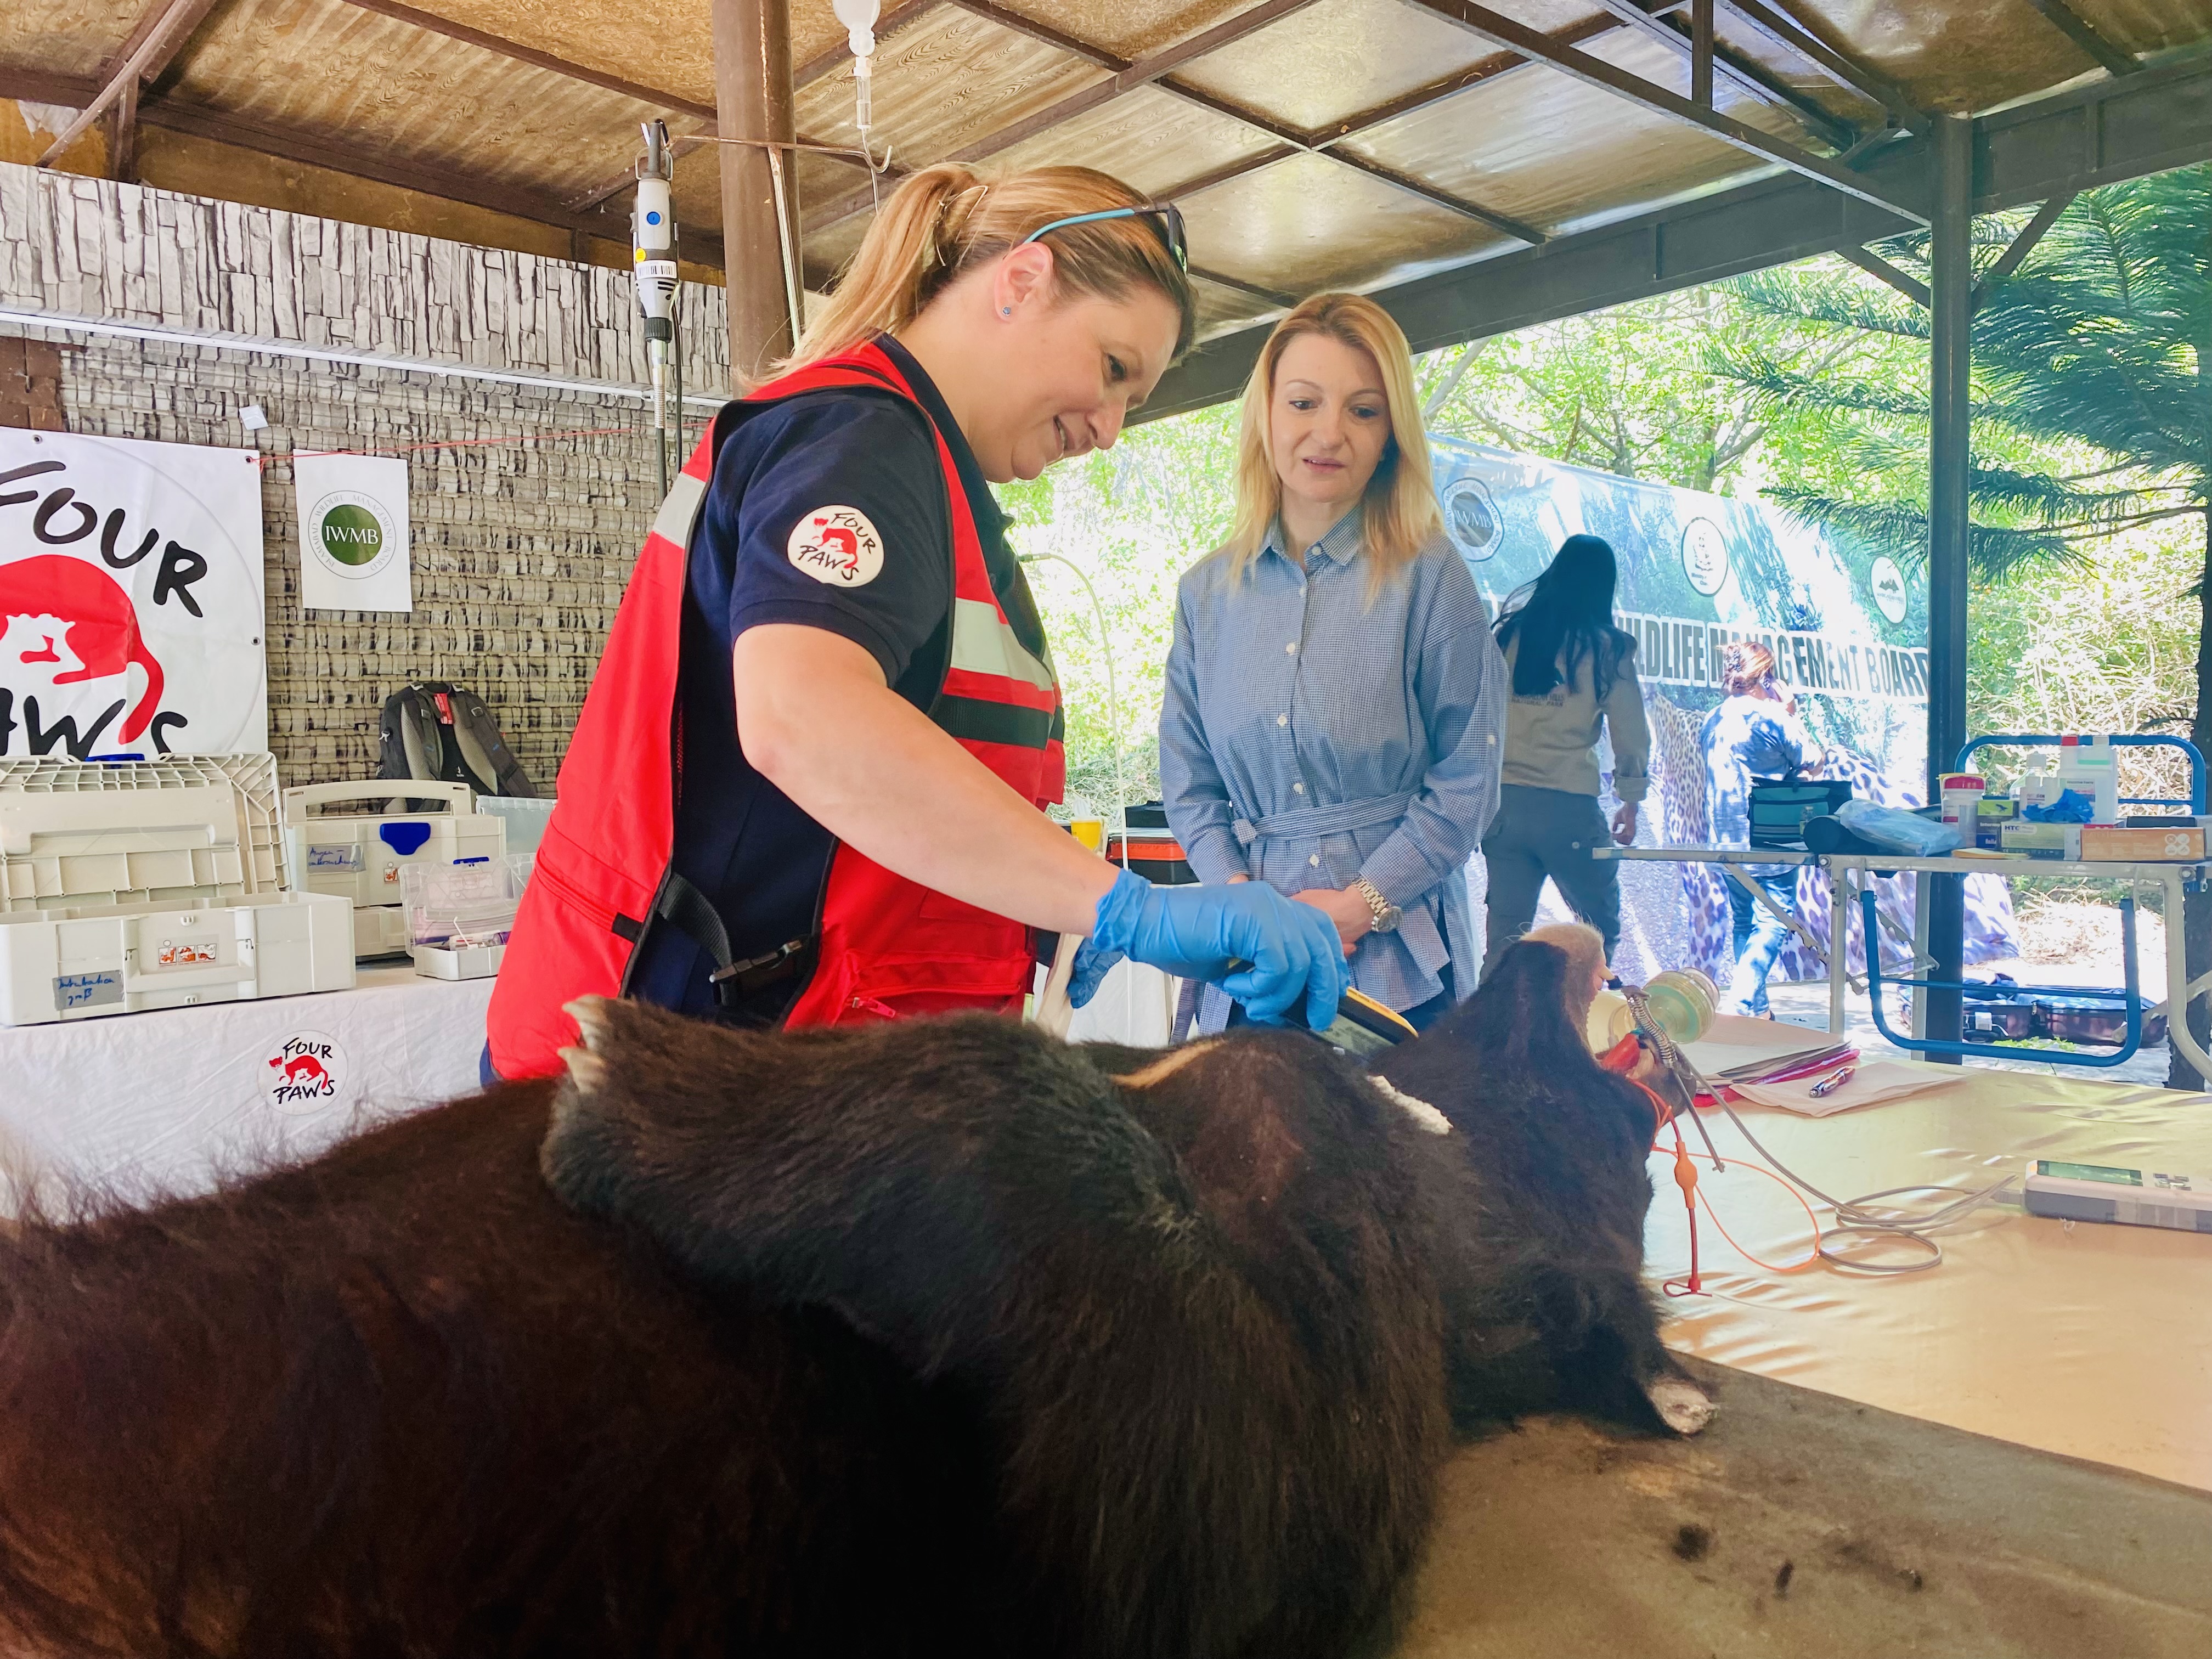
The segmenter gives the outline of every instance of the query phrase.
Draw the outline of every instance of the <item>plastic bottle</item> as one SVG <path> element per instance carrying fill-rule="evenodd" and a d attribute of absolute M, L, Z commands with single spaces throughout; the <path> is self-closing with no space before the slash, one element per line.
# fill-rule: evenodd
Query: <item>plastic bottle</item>
<path fill-rule="evenodd" d="M 2063 787 L 2070 788 L 2094 801 L 2091 822 L 2097 824 L 2118 824 L 2119 817 L 2116 752 L 2108 738 L 2097 735 L 2069 735 L 2061 738 L 2057 776 Z"/>
<path fill-rule="evenodd" d="M 2045 806 L 2057 800 L 2060 787 L 2048 769 L 2045 757 L 2039 753 L 2030 758 L 2026 769 L 2014 781 L 2014 796 L 2017 808 Z"/>
<path fill-rule="evenodd" d="M 1986 781 L 1978 774 L 1944 774 L 1940 780 L 1942 822 L 1960 826 L 1969 845 L 1972 841 Z"/>

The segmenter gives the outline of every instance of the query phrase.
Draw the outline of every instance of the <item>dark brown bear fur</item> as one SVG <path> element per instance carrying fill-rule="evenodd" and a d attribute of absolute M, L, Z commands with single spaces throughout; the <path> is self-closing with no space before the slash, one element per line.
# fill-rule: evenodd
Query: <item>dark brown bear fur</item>
<path fill-rule="evenodd" d="M 574 1215 L 547 1193 L 537 1170 L 550 1085 L 513 1085 L 393 1123 L 295 1170 L 227 1193 L 62 1228 L 28 1226 L 0 1244 L 8 1321 L 0 1341 L 0 1652 L 14 1655 L 384 1656 L 955 1654 L 947 1629 L 988 1630 L 990 1507 L 966 1413 L 936 1398 L 829 1314 L 772 1310 L 737 1292 L 708 1302 L 667 1272 L 649 1246 Z"/>
<path fill-rule="evenodd" d="M 1473 1006 L 1384 1067 L 1455 1125 L 1442 1137 L 1309 1037 L 1256 1031 L 1159 1054 L 1065 1048 L 1010 1022 L 978 1018 L 781 1036 L 725 1033 L 631 1006 L 601 1005 L 546 1135 L 546 1089 L 516 1086 L 424 1114 L 228 1193 L 0 1239 L 0 1650 L 20 1654 L 330 1655 L 1338 1655 L 1383 1632 L 1425 1534 L 1449 1404 L 1470 1421 L 1553 1395 L 1634 1416 L 1665 1364 L 1624 1242 L 1650 1189 L 1615 1153 L 1636 1091 L 1564 1053 L 1576 989 L 1561 950 L 1518 946 Z"/>

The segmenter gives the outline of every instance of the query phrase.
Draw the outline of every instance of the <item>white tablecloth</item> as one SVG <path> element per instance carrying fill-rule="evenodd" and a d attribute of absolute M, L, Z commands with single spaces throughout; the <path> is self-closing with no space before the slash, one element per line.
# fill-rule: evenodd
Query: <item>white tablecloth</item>
<path fill-rule="evenodd" d="M 492 979 L 452 982 L 420 976 L 406 965 L 362 970 L 353 990 L 157 1011 L 56 1024 L 0 1029 L 0 1163 L 17 1182 L 35 1181 L 52 1197 L 80 1182 L 133 1196 L 204 1190 L 221 1173 L 306 1158 L 365 1123 L 465 1093 L 476 1088 Z"/>
<path fill-rule="evenodd" d="M 1705 1295 L 1668 1301 L 1669 1343 L 1708 1359 L 1917 1418 L 2207 1490 L 2212 1481 L 2212 1235 L 2036 1218 L 2013 1201 L 1992 1205 L 1942 1237 L 1942 1265 L 1896 1278 L 1863 1278 L 1822 1266 L 1782 1273 L 1754 1266 L 1721 1235 L 1720 1225 L 1767 1263 L 1790 1268 L 1808 1254 L 1806 1213 L 1785 1189 L 1734 1164 L 1719 1176 L 1701 1169 L 1699 1183 L 1719 1214 L 1699 1218 Z M 2027 1170 L 2035 1158 L 2130 1166 L 2212 1179 L 2212 1098 L 2078 1076 L 1895 1062 L 1948 1086 L 1821 1119 L 1760 1106 L 1738 1107 L 1752 1133 L 1793 1170 L 1840 1200 L 1908 1182 L 1941 1182 L 1967 1191 Z M 1657 1192 L 1647 1231 L 1647 1270 L 1654 1284 L 1686 1270 L 1688 1228 L 1668 1155 L 1651 1162 Z M 1824 1035 L 1725 1018 L 1713 1043 L 1698 1045 L 1700 1063 L 1715 1067 L 1767 1048 L 1822 1043 Z M 1735 1128 L 1716 1112 L 1707 1121 L 1724 1158 L 1758 1164 Z M 1917 1260 L 1909 1249 L 1891 1249 L 1889 1260 Z"/>

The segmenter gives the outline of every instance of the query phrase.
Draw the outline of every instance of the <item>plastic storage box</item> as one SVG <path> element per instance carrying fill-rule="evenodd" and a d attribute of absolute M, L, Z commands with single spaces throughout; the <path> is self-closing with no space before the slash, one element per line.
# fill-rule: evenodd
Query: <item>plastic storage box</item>
<path fill-rule="evenodd" d="M 355 983 L 351 904 L 337 898 L 285 890 L 273 757 L 265 754 L 167 757 L 149 762 L 100 763 L 41 758 L 0 761 L 0 1024 L 29 1024 L 171 1006 L 346 988 Z"/>
<path fill-rule="evenodd" d="M 517 856 L 443 866 L 418 862 L 402 867 L 403 907 L 417 974 L 453 981 L 495 975 L 532 861 Z"/>
<path fill-rule="evenodd" d="M 361 959 L 408 951 L 410 943 L 401 905 L 400 872 L 410 864 L 449 865 L 465 860 L 501 859 L 506 854 L 505 820 L 477 811 L 475 794 L 465 783 L 414 780 L 306 785 L 283 791 L 285 860 L 292 888 L 344 897 L 355 907 L 356 951 Z M 369 804 L 374 810 L 336 814 L 319 810 L 335 803 Z M 442 810 L 392 811 L 419 801 L 444 801 Z"/>
<path fill-rule="evenodd" d="M 509 856 L 533 858 L 556 803 L 551 797 L 478 796 L 476 800 L 478 812 L 500 817 L 506 823 L 506 850 Z"/>

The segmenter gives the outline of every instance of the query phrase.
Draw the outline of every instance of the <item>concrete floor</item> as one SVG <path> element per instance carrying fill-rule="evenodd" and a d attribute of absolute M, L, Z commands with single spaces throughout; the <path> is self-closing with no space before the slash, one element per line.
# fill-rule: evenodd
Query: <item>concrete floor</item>
<path fill-rule="evenodd" d="M 1690 1441 L 1625 1437 L 1570 1419 L 1543 1419 L 1462 1449 L 1446 1470 L 1439 1521 L 1396 1659 L 2203 1659 L 2212 1651 L 2212 1494 L 2051 1455 L 1717 1366 L 1686 1362 L 1717 1395 L 1720 1409 L 1705 1435 Z"/>

